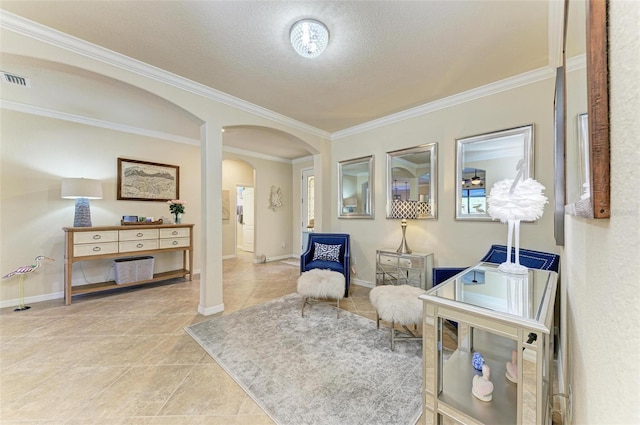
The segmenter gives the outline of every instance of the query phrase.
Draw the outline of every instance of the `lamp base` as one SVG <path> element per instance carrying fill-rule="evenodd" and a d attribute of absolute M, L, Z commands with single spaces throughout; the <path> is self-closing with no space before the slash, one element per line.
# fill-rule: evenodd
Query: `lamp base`
<path fill-rule="evenodd" d="M 77 198 L 76 201 L 75 206 L 74 227 L 92 227 L 91 219 L 89 198 Z"/>
<path fill-rule="evenodd" d="M 407 223 L 406 219 L 402 219 L 401 225 L 402 227 L 402 241 L 399 247 L 396 251 L 397 253 L 402 254 L 411 254 L 412 250 L 408 247 L 408 245 L 406 241 L 406 231 Z"/>

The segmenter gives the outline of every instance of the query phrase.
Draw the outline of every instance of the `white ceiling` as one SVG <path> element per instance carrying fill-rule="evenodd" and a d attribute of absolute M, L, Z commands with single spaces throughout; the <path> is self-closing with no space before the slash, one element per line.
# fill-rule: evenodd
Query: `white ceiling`
<path fill-rule="evenodd" d="M 1 0 L 0 8 L 39 23 L 162 69 L 327 132 L 331 133 L 549 65 L 549 0 L 494 1 L 483 0 L 437 1 L 58 1 L 23 1 Z M 296 56 L 288 40 L 289 29 L 295 21 L 308 17 L 323 21 L 331 31 L 329 45 L 322 55 L 313 60 Z M 281 152 L 283 158 L 295 158 L 306 152 Z"/>

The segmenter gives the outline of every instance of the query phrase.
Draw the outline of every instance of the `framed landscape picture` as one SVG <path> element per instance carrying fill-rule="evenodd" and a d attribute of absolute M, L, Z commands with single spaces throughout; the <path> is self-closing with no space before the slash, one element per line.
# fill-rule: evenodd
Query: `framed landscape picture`
<path fill-rule="evenodd" d="M 179 166 L 142 161 L 118 158 L 117 187 L 117 200 L 157 201 L 162 202 L 179 199 Z"/>

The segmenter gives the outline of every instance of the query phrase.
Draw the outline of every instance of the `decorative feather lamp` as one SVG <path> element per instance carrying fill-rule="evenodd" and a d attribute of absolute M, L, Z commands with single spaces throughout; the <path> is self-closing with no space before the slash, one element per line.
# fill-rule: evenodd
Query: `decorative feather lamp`
<path fill-rule="evenodd" d="M 547 197 L 543 195 L 544 186 L 532 178 L 523 179 L 525 166 L 522 159 L 518 164 L 518 172 L 515 179 L 507 179 L 496 182 L 493 186 L 487 199 L 488 213 L 493 219 L 498 219 L 503 223 L 508 222 L 508 228 L 507 261 L 498 267 L 501 271 L 516 274 L 527 274 L 527 268 L 519 264 L 519 245 L 520 221 L 535 221 L 543 215 L 544 206 L 547 202 Z M 515 263 L 511 263 L 512 239 L 515 232 Z"/>

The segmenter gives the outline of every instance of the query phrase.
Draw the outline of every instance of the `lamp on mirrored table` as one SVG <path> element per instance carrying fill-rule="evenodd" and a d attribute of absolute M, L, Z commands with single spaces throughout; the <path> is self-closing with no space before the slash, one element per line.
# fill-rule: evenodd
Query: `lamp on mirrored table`
<path fill-rule="evenodd" d="M 401 223 L 402 229 L 402 242 L 396 252 L 402 254 L 409 254 L 413 251 L 408 246 L 406 239 L 406 235 L 407 219 L 416 219 L 418 216 L 418 201 L 404 200 L 393 200 L 391 208 L 391 218 L 402 219 Z"/>
<path fill-rule="evenodd" d="M 76 199 L 75 208 L 74 227 L 92 227 L 89 199 L 102 199 L 103 195 L 102 186 L 100 180 L 81 178 L 64 178 L 62 181 L 61 198 L 66 199 Z"/>

